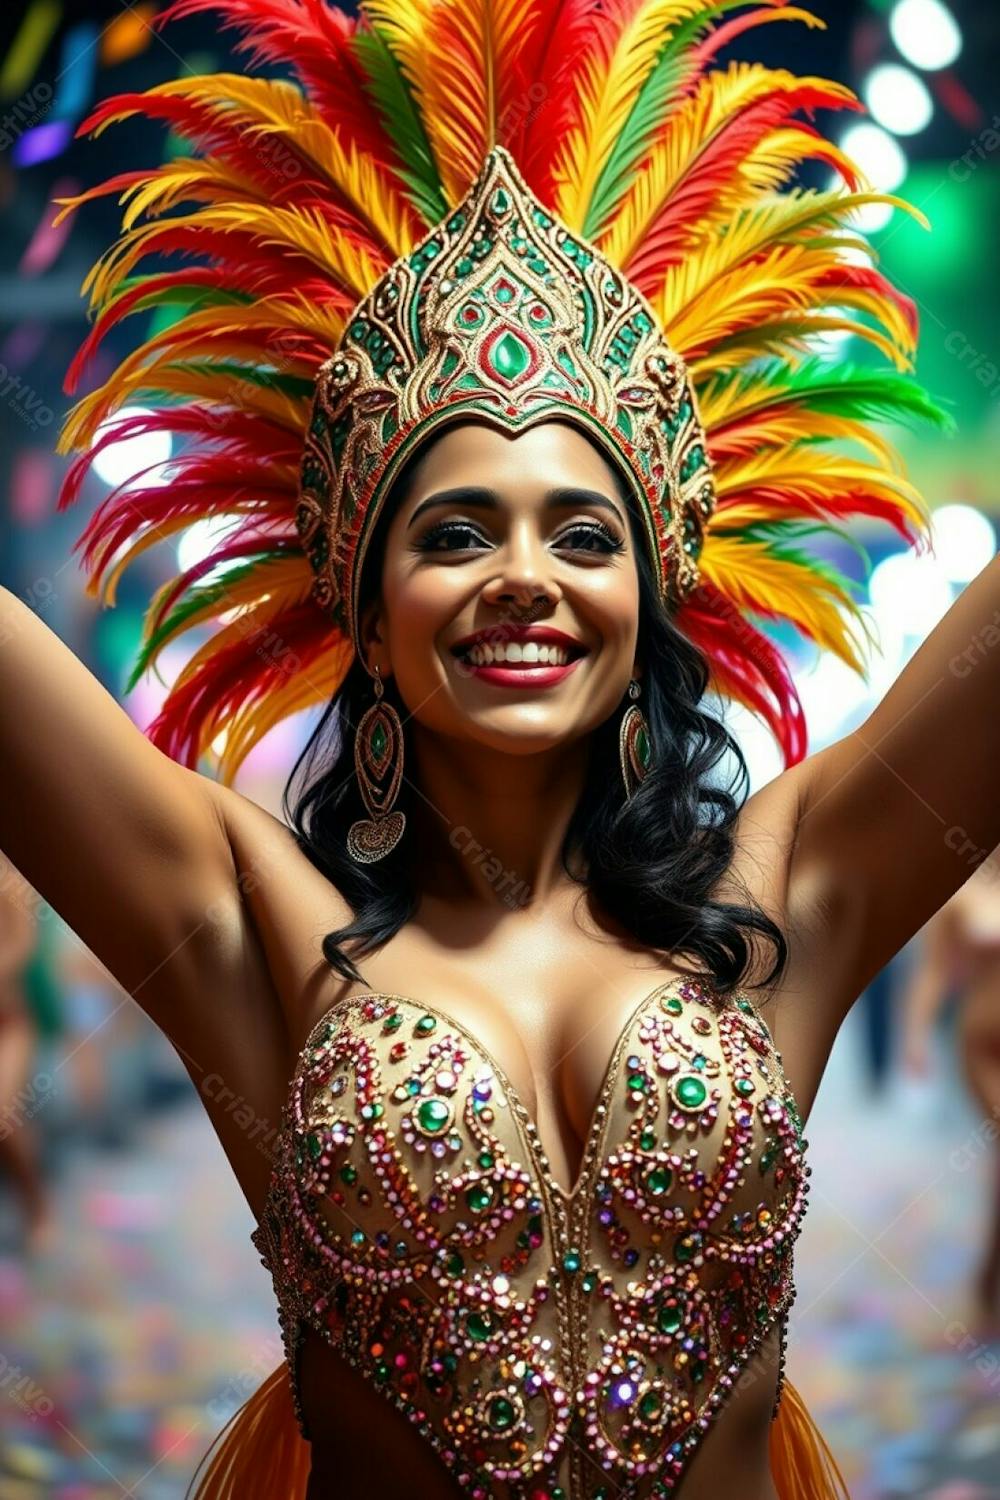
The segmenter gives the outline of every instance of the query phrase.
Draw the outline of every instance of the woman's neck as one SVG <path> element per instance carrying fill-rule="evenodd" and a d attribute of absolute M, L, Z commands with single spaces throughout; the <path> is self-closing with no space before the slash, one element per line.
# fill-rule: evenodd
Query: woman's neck
<path fill-rule="evenodd" d="M 410 784 L 410 836 L 421 887 L 440 897 L 514 909 L 546 901 L 573 883 L 562 867 L 561 851 L 566 831 L 582 791 L 586 770 L 586 742 L 538 754 L 513 755 L 484 747 L 416 735 L 412 765 L 405 768 Z"/>

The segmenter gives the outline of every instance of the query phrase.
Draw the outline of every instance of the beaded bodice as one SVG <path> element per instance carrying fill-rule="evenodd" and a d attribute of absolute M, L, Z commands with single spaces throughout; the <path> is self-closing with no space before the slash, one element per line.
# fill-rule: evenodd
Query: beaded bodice
<path fill-rule="evenodd" d="M 671 1493 L 744 1367 L 794 1298 L 792 1250 L 808 1193 L 801 1122 L 770 1031 L 745 996 L 720 1003 L 700 981 L 674 978 L 652 992 L 634 1009 L 610 1057 L 574 1190 L 568 1194 L 551 1172 L 536 1126 L 501 1068 L 464 1026 L 431 1006 L 396 995 L 366 994 L 339 1002 L 314 1026 L 299 1057 L 284 1110 L 267 1202 L 252 1239 L 273 1277 L 297 1417 L 306 1438 L 295 1353 L 307 1325 L 314 1328 L 416 1426 L 470 1495 L 578 1500 L 609 1494 L 628 1500 Z"/>

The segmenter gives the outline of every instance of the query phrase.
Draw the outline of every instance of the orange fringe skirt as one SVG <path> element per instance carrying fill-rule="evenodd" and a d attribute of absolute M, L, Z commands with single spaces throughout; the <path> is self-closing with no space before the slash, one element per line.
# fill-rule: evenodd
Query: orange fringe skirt
<path fill-rule="evenodd" d="M 311 1464 L 311 1445 L 301 1436 L 292 1406 L 287 1363 L 283 1362 L 232 1417 L 201 1460 L 184 1500 L 304 1500 Z M 786 1379 L 777 1416 L 770 1429 L 770 1465 L 779 1500 L 850 1500 L 843 1475 L 796 1389 Z"/>

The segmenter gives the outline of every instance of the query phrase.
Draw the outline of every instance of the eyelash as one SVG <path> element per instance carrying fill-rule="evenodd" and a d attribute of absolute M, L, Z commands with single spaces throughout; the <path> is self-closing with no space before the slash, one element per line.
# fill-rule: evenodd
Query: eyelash
<path fill-rule="evenodd" d="M 459 551 L 468 549 L 459 547 L 455 548 L 437 548 L 434 543 L 447 536 L 461 533 L 482 536 L 470 523 L 455 521 L 446 521 L 437 524 L 428 531 L 418 543 L 419 550 L 425 551 L 446 550 Z M 610 554 L 623 551 L 625 545 L 603 522 L 595 521 L 586 523 L 576 523 L 568 528 L 563 537 L 582 532 L 592 536 L 598 536 L 608 545 L 597 550 Z M 581 550 L 595 550 L 588 547 Z"/>

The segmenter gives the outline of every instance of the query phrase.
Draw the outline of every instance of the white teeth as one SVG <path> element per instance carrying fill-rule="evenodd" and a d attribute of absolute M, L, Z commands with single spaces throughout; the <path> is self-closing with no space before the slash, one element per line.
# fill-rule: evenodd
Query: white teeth
<path fill-rule="evenodd" d="M 566 649 L 554 644 L 549 645 L 532 642 L 513 642 L 478 643 L 467 653 L 466 658 L 472 665 L 483 666 L 497 663 L 528 665 L 564 665 L 570 658 Z"/>

